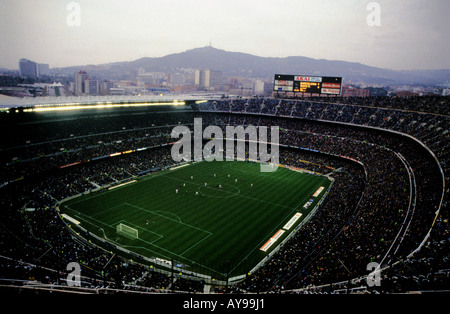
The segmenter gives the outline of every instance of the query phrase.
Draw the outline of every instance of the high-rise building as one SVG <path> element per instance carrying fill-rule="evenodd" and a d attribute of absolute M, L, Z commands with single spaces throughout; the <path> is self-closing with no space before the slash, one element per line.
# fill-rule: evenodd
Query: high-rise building
<path fill-rule="evenodd" d="M 214 87 L 218 86 L 223 85 L 223 76 L 222 71 L 214 70 L 209 70 L 210 73 L 209 78 L 209 85 L 210 87 Z"/>
<path fill-rule="evenodd" d="M 86 94 L 93 95 L 97 95 L 99 92 L 99 85 L 97 80 L 93 80 L 89 78 L 87 78 L 84 82 L 85 88 L 84 86 L 85 92 Z"/>
<path fill-rule="evenodd" d="M 200 71 L 202 70 L 197 70 L 199 69 L 195 70 L 194 79 L 194 83 L 196 86 L 200 86 Z"/>
<path fill-rule="evenodd" d="M 50 73 L 48 64 L 39 64 L 33 61 L 23 58 L 19 60 L 19 72 L 21 76 L 36 78 L 40 76 L 47 75 Z"/>
<path fill-rule="evenodd" d="M 222 71 L 206 69 L 207 70 L 196 70 L 195 75 L 195 84 L 200 87 L 203 88 L 213 88 L 216 86 L 222 85 L 223 83 L 223 78 Z"/>
<path fill-rule="evenodd" d="M 41 76 L 48 75 L 50 74 L 49 67 L 49 65 L 47 64 L 37 64 L 37 76 Z"/>
<path fill-rule="evenodd" d="M 80 72 L 75 73 L 75 86 L 74 93 L 79 96 L 83 94 L 87 94 L 89 92 L 85 89 L 85 85 L 84 82 L 89 78 L 88 74 L 84 71 L 80 71 Z"/>
<path fill-rule="evenodd" d="M 37 67 L 37 63 L 27 59 L 23 58 L 19 60 L 19 72 L 21 76 L 29 77 L 33 78 L 37 78 L 38 76 Z"/>

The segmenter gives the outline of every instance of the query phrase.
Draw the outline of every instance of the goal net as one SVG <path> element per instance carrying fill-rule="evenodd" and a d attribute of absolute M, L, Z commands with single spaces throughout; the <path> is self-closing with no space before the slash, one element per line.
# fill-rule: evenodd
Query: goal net
<path fill-rule="evenodd" d="M 130 239 L 137 239 L 138 237 L 138 230 L 122 223 L 120 223 L 116 226 L 116 230 L 117 234 L 124 236 Z"/>

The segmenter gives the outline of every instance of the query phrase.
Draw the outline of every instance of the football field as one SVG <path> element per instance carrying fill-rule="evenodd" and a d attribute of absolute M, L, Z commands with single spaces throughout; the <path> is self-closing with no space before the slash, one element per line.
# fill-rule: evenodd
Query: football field
<path fill-rule="evenodd" d="M 331 182 L 325 177 L 300 172 L 281 167 L 275 172 L 260 172 L 260 165 L 256 163 L 235 161 L 211 162 L 204 161 L 161 171 L 116 188 L 86 195 L 64 202 L 60 206 L 60 211 L 66 218 L 109 242 L 150 259 L 156 258 L 167 261 L 172 261 L 184 271 L 200 273 L 219 279 L 246 274 L 284 240 L 307 215 L 326 192 Z M 119 224 L 124 225 L 129 235 L 116 231 Z"/>

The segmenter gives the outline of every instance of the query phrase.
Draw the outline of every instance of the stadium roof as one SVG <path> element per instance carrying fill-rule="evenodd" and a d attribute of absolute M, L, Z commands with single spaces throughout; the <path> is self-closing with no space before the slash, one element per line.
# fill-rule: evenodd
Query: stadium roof
<path fill-rule="evenodd" d="M 21 98 L 13 97 L 0 94 L 0 109 L 2 108 L 15 107 L 21 104 L 20 103 Z"/>

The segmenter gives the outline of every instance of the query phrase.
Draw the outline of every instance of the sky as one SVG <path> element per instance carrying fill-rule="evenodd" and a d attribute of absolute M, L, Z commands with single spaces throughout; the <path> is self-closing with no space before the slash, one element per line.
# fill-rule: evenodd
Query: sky
<path fill-rule="evenodd" d="M 159 57 L 209 45 L 219 49 L 236 52 L 242 52 L 264 57 L 302 56 L 319 59 L 350 61 L 377 67 L 399 70 L 450 69 L 450 0 L 314 0 L 100 0 L 0 0 L 0 67 L 17 70 L 19 58 L 26 58 L 39 63 L 47 63 L 51 68 L 136 60 L 143 57 Z"/>

